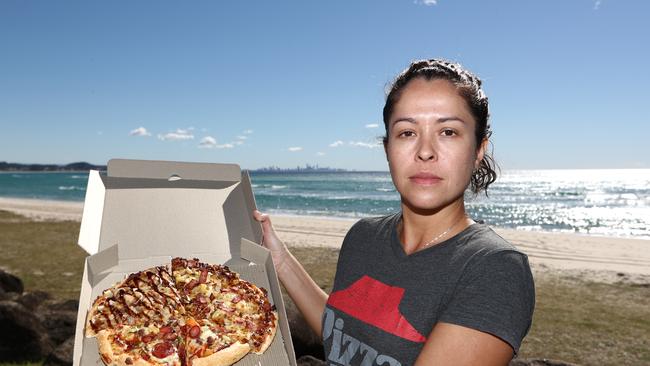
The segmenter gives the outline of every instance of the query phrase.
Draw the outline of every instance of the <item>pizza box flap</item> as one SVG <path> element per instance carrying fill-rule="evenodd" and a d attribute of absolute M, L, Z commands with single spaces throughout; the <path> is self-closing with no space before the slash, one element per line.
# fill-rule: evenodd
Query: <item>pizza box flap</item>
<path fill-rule="evenodd" d="M 108 162 L 106 175 L 101 175 L 96 171 L 90 171 L 78 244 L 91 255 L 115 245 L 119 246 L 119 259 L 135 259 L 156 256 L 182 256 L 188 252 L 209 252 L 221 255 L 224 261 L 232 257 L 239 258 L 239 240 L 243 238 L 260 243 L 262 234 L 260 225 L 253 219 L 252 211 L 256 208 L 248 174 L 234 164 L 198 163 L 113 159 Z"/>

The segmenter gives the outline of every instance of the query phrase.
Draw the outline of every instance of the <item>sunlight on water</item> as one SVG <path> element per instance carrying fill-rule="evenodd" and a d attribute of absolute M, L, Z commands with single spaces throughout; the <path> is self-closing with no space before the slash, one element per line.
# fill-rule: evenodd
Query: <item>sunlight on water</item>
<path fill-rule="evenodd" d="M 494 226 L 536 231 L 551 231 L 650 239 L 650 170 L 646 169 L 631 170 L 520 170 L 504 171 L 497 181 L 490 187 L 488 199 L 484 195 L 474 198 L 470 193 L 466 194 L 467 210 L 473 218 L 484 221 Z M 353 218 L 384 215 L 399 211 L 400 198 L 387 172 L 286 173 L 251 173 L 252 187 L 260 210 L 275 213 Z M 0 196 L 21 197 L 83 201 L 85 193 L 85 180 L 88 174 L 76 173 L 0 173 Z"/>

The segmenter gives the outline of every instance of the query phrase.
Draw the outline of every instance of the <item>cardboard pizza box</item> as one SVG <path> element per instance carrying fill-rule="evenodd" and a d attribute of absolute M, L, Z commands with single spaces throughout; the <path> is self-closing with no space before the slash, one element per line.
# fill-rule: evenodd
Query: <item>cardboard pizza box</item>
<path fill-rule="evenodd" d="M 169 264 L 173 257 L 197 258 L 208 263 L 218 263 L 227 265 L 244 279 L 268 290 L 271 303 L 275 305 L 278 313 L 278 330 L 272 344 L 263 355 L 249 354 L 235 364 L 240 366 L 297 365 L 284 305 L 277 276 L 268 250 L 258 244 L 262 237 L 261 226 L 252 218 L 255 203 L 248 174 L 233 164 L 195 163 L 114 159 L 108 162 L 106 175 L 90 170 L 78 243 L 89 255 L 85 261 L 76 327 L 73 366 L 102 366 L 95 338 L 85 338 L 84 331 L 87 311 L 96 297 L 105 289 L 124 279 L 128 274 L 158 265 Z"/>

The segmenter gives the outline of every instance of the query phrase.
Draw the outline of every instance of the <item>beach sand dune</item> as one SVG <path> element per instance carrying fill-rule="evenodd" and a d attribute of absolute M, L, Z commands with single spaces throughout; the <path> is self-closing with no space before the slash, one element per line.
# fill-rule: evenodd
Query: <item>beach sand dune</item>
<path fill-rule="evenodd" d="M 495 231 L 527 254 L 534 271 L 539 272 L 553 271 L 578 276 L 585 279 L 603 282 L 617 282 L 650 283 L 650 240 L 590 236 L 573 234 L 536 232 L 496 228 Z M 357 220 L 298 216 L 272 215 L 272 219 L 279 236 L 289 247 L 322 247 L 339 248 L 348 230 Z M 0 209 L 20 214 L 38 221 L 47 220 L 65 220 L 80 221 L 83 208 L 83 202 L 70 202 L 26 199 L 0 198 Z"/>

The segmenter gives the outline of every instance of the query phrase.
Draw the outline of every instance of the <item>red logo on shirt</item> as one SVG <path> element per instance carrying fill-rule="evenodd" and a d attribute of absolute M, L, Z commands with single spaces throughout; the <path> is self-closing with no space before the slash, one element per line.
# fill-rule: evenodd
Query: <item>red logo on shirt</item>
<path fill-rule="evenodd" d="M 390 286 L 368 276 L 364 276 L 349 287 L 343 290 L 332 293 L 329 297 L 328 304 L 333 307 L 368 324 L 372 325 L 396 336 L 415 342 L 425 343 L 426 338 L 417 331 L 399 311 L 398 307 L 403 297 L 405 291 L 403 288 Z"/>

